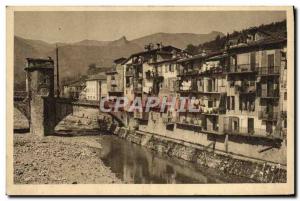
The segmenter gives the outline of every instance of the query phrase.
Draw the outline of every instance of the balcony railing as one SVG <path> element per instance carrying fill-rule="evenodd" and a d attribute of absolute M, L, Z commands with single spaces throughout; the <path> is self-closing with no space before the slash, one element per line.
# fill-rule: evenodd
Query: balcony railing
<path fill-rule="evenodd" d="M 256 68 L 258 67 L 258 64 L 237 64 L 239 65 L 234 65 L 230 66 L 229 70 L 228 68 L 228 73 L 247 73 L 256 72 Z"/>
<path fill-rule="evenodd" d="M 245 82 L 244 82 L 240 85 L 235 85 L 235 93 L 247 94 L 252 93 L 256 93 L 256 87 L 255 83 Z"/>
<path fill-rule="evenodd" d="M 261 96 L 261 98 L 279 98 L 279 90 L 269 90 L 265 91 L 262 91 Z"/>
<path fill-rule="evenodd" d="M 205 70 L 199 72 L 199 75 L 207 75 L 214 74 L 223 73 L 223 68 L 220 66 L 216 66 L 218 67 L 215 67 Z"/>
<path fill-rule="evenodd" d="M 271 112 L 259 111 L 258 115 L 259 119 L 266 120 L 277 120 L 278 116 L 279 113 L 277 112 Z"/>
<path fill-rule="evenodd" d="M 209 108 L 205 107 L 201 107 L 201 113 L 204 114 L 209 115 L 213 115 L 224 114 L 226 112 L 226 108 L 225 106 L 221 106 L 219 107 L 215 107 Z"/>
<path fill-rule="evenodd" d="M 279 66 L 275 66 L 273 67 L 261 67 L 257 68 L 258 74 L 261 75 L 267 76 L 274 75 L 279 75 L 280 73 L 280 68 Z"/>
<path fill-rule="evenodd" d="M 198 75 L 199 71 L 197 70 L 192 70 L 180 69 L 178 73 L 178 76 L 187 76 Z"/>

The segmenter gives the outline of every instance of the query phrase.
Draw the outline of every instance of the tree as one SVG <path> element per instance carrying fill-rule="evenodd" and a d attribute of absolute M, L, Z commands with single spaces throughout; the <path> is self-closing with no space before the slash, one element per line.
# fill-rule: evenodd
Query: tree
<path fill-rule="evenodd" d="M 185 50 L 186 51 L 191 54 L 194 55 L 198 54 L 198 47 L 191 44 L 188 44 Z"/>
<path fill-rule="evenodd" d="M 97 72 L 96 64 L 94 63 L 92 63 L 88 65 L 88 67 L 87 74 L 90 75 L 97 73 L 96 70 Z"/>

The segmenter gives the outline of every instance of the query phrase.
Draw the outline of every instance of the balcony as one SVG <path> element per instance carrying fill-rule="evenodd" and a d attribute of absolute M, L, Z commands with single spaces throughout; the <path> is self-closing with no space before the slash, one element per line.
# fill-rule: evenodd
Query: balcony
<path fill-rule="evenodd" d="M 255 73 L 256 71 L 256 67 L 257 69 L 258 64 L 237 64 L 239 65 L 234 65 L 230 66 L 230 68 L 228 70 L 228 74 L 234 74 L 251 73 Z"/>
<path fill-rule="evenodd" d="M 224 114 L 226 112 L 226 108 L 225 106 L 221 106 L 219 107 L 215 107 L 209 108 L 205 107 L 201 107 L 201 110 L 202 114 L 209 115 L 215 115 Z"/>
<path fill-rule="evenodd" d="M 179 120 L 181 119 L 177 118 L 176 125 L 177 125 L 176 127 L 180 129 L 186 130 L 190 130 L 196 132 L 200 132 L 202 130 L 201 121 L 202 120 L 195 118 L 197 119 L 193 119 L 189 120 L 185 119 Z"/>
<path fill-rule="evenodd" d="M 280 75 L 280 68 L 279 66 L 276 66 L 272 67 L 263 67 L 257 68 L 258 74 L 258 75 L 263 76 L 276 76 Z"/>
<path fill-rule="evenodd" d="M 235 93 L 238 94 L 238 93 L 243 94 L 247 94 L 256 93 L 256 87 L 255 82 L 244 81 L 241 85 L 235 85 Z"/>
<path fill-rule="evenodd" d="M 261 98 L 270 99 L 278 99 L 279 97 L 279 90 L 264 90 L 266 91 L 262 91 L 261 94 Z"/>
<path fill-rule="evenodd" d="M 218 67 L 214 67 L 203 71 L 199 72 L 199 75 L 207 75 L 216 74 L 223 73 L 223 68 L 220 66 L 216 66 Z"/>
<path fill-rule="evenodd" d="M 276 112 L 271 112 L 259 111 L 258 116 L 259 119 L 263 120 L 272 121 L 276 121 L 278 118 L 278 114 L 280 113 Z"/>
<path fill-rule="evenodd" d="M 178 73 L 178 76 L 184 77 L 185 76 L 195 76 L 199 74 L 199 71 L 198 70 L 188 69 L 189 70 L 184 69 L 180 69 Z"/>

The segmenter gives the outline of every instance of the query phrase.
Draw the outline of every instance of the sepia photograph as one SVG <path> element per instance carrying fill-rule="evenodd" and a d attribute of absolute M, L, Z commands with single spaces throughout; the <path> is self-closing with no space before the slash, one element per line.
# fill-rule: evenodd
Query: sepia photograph
<path fill-rule="evenodd" d="M 293 7 L 92 7 L 9 7 L 7 9 L 7 105 L 9 113 L 7 119 L 7 194 L 12 195 L 222 195 L 290 195 L 294 193 L 294 32 Z"/>

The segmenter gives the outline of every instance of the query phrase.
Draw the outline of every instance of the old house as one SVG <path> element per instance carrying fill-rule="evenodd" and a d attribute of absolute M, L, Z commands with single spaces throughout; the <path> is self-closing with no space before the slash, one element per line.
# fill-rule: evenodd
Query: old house
<path fill-rule="evenodd" d="M 147 100 L 148 95 L 158 95 L 160 89 L 166 89 L 168 83 L 174 84 L 174 80 L 176 76 L 175 71 L 175 60 L 173 60 L 176 56 L 176 54 L 181 52 L 181 50 L 172 46 L 163 46 L 160 44 L 158 44 L 157 48 L 150 46 L 144 51 L 132 55 L 124 62 L 123 62 L 125 74 L 124 83 L 125 85 L 124 94 L 130 101 L 137 97 L 141 98 L 143 100 Z M 148 121 L 149 113 L 142 112 L 138 111 L 134 111 L 133 115 L 135 119 L 141 122 Z M 166 78 L 165 83 L 164 81 L 163 73 L 165 76 L 166 72 L 170 74 Z M 171 79 L 169 79 L 173 77 L 173 83 Z"/>
<path fill-rule="evenodd" d="M 86 85 L 84 84 L 86 84 L 84 80 L 79 80 L 72 82 L 68 84 L 64 85 L 63 90 L 63 96 L 66 98 L 70 98 L 76 100 L 80 99 L 84 89 L 85 89 Z"/>
<path fill-rule="evenodd" d="M 90 75 L 86 80 L 86 89 L 85 87 L 86 100 L 94 101 L 98 101 L 102 99 L 101 98 L 107 97 L 108 93 L 107 88 L 107 82 L 105 73 L 98 73 L 100 74 Z"/>
<path fill-rule="evenodd" d="M 282 135 L 277 126 L 282 109 L 279 103 L 284 101 L 279 100 L 285 96 L 280 96 L 280 78 L 284 79 L 281 74 L 286 66 L 285 62 L 286 58 L 284 51 L 286 44 L 286 39 L 278 37 L 269 37 L 262 38 L 262 34 L 258 40 L 250 40 L 246 45 L 230 47 L 228 50 L 229 55 L 228 78 L 226 118 L 224 121 L 224 129 L 226 133 L 235 134 L 250 135 L 277 138 L 281 138 Z M 283 84 L 285 81 L 281 80 Z"/>

